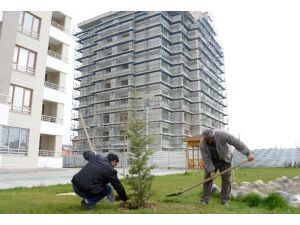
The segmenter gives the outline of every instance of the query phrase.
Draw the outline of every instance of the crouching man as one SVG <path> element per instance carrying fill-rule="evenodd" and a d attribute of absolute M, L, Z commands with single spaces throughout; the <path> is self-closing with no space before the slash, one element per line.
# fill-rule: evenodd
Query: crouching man
<path fill-rule="evenodd" d="M 127 201 L 127 197 L 126 192 L 123 186 L 117 176 L 117 172 L 114 168 L 116 167 L 119 162 L 118 156 L 114 154 L 108 154 L 106 158 L 96 154 L 91 151 L 84 151 L 83 156 L 88 162 L 78 173 L 74 175 L 72 181 L 74 192 L 82 198 L 81 205 L 88 209 L 93 208 L 93 206 L 106 196 L 109 201 L 114 201 L 114 197 L 111 186 L 110 187 L 109 182 L 111 184 L 118 194 L 121 200 Z"/>

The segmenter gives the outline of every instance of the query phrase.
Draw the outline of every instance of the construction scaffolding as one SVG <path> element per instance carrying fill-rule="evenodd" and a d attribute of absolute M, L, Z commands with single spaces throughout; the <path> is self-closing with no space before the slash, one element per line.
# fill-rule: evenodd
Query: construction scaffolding
<path fill-rule="evenodd" d="M 125 12 L 121 11 L 106 14 L 79 24 L 81 31 L 75 35 L 78 39 L 75 80 L 73 100 L 74 98 L 73 109 L 79 111 L 83 116 L 95 150 L 101 153 L 110 152 L 126 152 L 128 143 L 124 135 L 128 113 L 131 109 L 132 101 L 132 90 L 135 89 L 140 97 L 138 104 L 138 117 L 145 120 L 147 124 L 147 132 L 154 137 L 154 143 L 148 147 L 156 151 L 168 152 L 173 151 L 185 151 L 184 141 L 186 137 L 201 133 L 206 127 L 224 129 L 227 124 L 226 97 L 224 84 L 223 57 L 222 49 L 215 39 L 216 34 L 213 30 L 209 16 L 204 13 L 194 16 L 189 12 Z M 78 122 L 78 112 L 73 112 L 73 125 L 74 135 L 73 140 L 76 151 L 81 152 L 88 149 L 82 128 Z"/>

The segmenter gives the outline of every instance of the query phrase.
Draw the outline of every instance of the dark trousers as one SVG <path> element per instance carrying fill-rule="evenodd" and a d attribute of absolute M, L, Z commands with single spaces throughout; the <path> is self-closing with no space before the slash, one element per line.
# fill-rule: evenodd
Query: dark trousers
<path fill-rule="evenodd" d="M 106 196 L 112 193 L 112 189 L 110 185 L 106 185 L 104 190 L 96 196 L 92 197 L 90 197 L 85 193 L 81 191 L 73 184 L 73 189 L 76 194 L 83 198 L 87 200 L 87 204 L 93 206 L 91 205 L 95 205 L 97 203 Z"/>
<path fill-rule="evenodd" d="M 220 196 L 221 202 L 225 202 L 230 200 L 231 184 L 231 170 L 221 175 L 222 184 Z M 203 191 L 202 200 L 206 201 L 208 202 L 211 195 L 211 191 L 213 183 L 213 180 L 206 182 L 203 185 Z M 222 160 L 222 161 L 217 162 L 213 162 L 215 169 L 215 174 L 219 169 L 219 172 L 221 172 L 231 167 L 231 163 L 226 162 Z M 204 175 L 204 179 L 206 179 L 210 178 L 210 173 L 208 173 L 205 169 Z"/>

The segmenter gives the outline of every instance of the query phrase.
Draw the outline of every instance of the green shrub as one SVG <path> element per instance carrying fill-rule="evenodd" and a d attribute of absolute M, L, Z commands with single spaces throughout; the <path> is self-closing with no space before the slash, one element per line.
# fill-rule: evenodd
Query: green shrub
<path fill-rule="evenodd" d="M 289 207 L 287 202 L 283 197 L 276 193 L 272 193 L 267 196 L 269 197 L 264 198 L 262 202 L 263 207 L 267 208 L 268 209 L 273 210 L 279 208 L 284 209 L 288 209 Z"/>
<path fill-rule="evenodd" d="M 260 195 L 253 193 L 251 193 L 245 196 L 241 199 L 242 201 L 242 202 L 246 203 L 249 207 L 255 207 L 259 206 L 262 202 L 263 200 L 261 196 Z"/>

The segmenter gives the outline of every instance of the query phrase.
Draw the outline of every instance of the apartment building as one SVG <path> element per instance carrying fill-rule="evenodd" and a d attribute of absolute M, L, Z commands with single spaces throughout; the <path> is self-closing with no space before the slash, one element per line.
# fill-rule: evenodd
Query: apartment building
<path fill-rule="evenodd" d="M 9 12 L 0 12 L 0 103 L 1 116 L 0 123 L 0 168 L 24 168 L 47 167 L 62 167 L 62 160 L 61 153 L 63 144 L 69 144 L 70 139 L 72 88 L 73 82 L 72 59 L 73 54 L 72 47 L 73 39 L 71 33 L 71 18 L 61 12 L 41 11 L 31 12 L 27 11 Z"/>
<path fill-rule="evenodd" d="M 206 127 L 226 129 L 227 123 L 227 118 L 223 51 L 217 39 L 217 34 L 213 27 L 211 16 L 207 13 L 197 12 L 162 11 L 158 12 L 135 11 L 130 12 L 118 11 L 104 14 L 80 23 L 78 27 L 82 30 L 75 35 L 78 39 L 75 81 L 73 97 L 74 101 L 73 106 L 74 111 L 72 117 L 74 121 L 73 130 L 77 133 L 73 140 L 74 146 L 77 151 L 83 151 L 89 148 L 81 125 L 78 121 L 80 112 L 82 114 L 95 149 L 100 152 L 119 152 L 126 151 L 128 144 L 123 132 L 127 129 L 128 113 L 132 106 L 132 91 L 136 90 L 140 98 L 137 102 L 138 108 L 138 117 L 146 120 L 148 133 L 154 137 L 154 143 L 149 147 L 156 151 L 183 151 L 185 147 L 184 141 L 185 137 L 199 134 Z"/>

